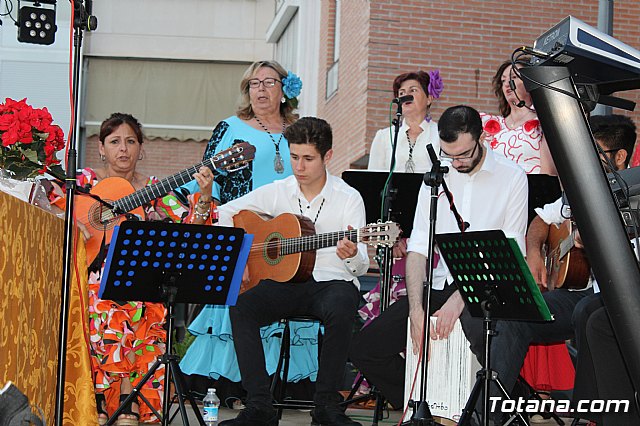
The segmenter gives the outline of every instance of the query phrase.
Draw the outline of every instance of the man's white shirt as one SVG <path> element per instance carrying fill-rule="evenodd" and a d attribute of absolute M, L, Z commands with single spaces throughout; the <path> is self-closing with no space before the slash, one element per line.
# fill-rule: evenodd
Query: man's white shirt
<path fill-rule="evenodd" d="M 244 209 L 275 217 L 283 213 L 301 214 L 313 221 L 317 217 L 315 225 L 317 234 L 347 230 L 349 225 L 356 229 L 364 227 L 366 219 L 364 203 L 358 191 L 346 184 L 342 179 L 327 173 L 327 180 L 321 192 L 312 201 L 307 201 L 300 189 L 295 176 L 291 176 L 256 189 L 241 197 L 218 207 L 219 213 L 219 224 L 223 226 L 233 226 L 233 215 Z M 370 265 L 366 245 L 358 242 L 358 252 L 354 257 L 342 260 L 336 255 L 336 247 L 330 247 L 317 250 L 313 276 L 316 281 L 340 280 L 353 281 L 355 285 L 360 286 L 356 277 L 365 273 Z"/>
<path fill-rule="evenodd" d="M 524 256 L 525 250 L 525 236 L 528 214 L 528 186 L 525 172 L 517 165 L 511 161 L 494 153 L 485 144 L 486 156 L 480 170 L 473 174 L 461 173 L 451 167 L 444 179 L 453 196 L 453 200 L 463 220 L 471 224 L 467 231 L 476 231 L 502 229 L 507 237 L 515 238 Z M 430 202 L 431 187 L 423 184 L 420 190 L 414 220 L 414 227 L 408 243 L 408 251 L 420 253 L 426 257 L 430 256 L 428 244 L 429 234 Z M 457 222 L 449 207 L 449 201 L 440 187 L 438 198 L 436 234 L 460 232 Z M 442 290 L 447 282 L 453 282 L 447 267 L 443 261 L 439 261 L 434 271 L 432 289 Z"/>

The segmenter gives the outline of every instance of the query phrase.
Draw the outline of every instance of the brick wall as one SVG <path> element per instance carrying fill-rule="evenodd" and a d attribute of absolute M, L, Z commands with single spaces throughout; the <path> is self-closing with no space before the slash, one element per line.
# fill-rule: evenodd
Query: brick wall
<path fill-rule="evenodd" d="M 334 156 L 329 169 L 334 173 L 339 173 L 348 168 L 351 161 L 365 154 L 365 145 L 361 142 L 366 139 L 367 90 L 369 22 L 367 0 L 341 0 L 341 9 L 340 48 L 338 90 L 330 99 L 326 100 L 326 72 L 333 64 L 333 27 L 328 27 L 327 23 L 333 23 L 335 19 L 335 0 L 329 0 L 322 3 L 322 28 L 319 54 L 321 67 L 319 81 L 319 96 L 318 115 L 326 120 L 333 126 L 334 148 Z"/>
<path fill-rule="evenodd" d="M 320 97 L 319 114 L 334 126 L 336 159 L 332 163 L 332 172 L 340 172 L 367 152 L 376 130 L 388 126 L 389 102 L 393 97 L 391 86 L 394 77 L 400 73 L 420 69 L 427 70 L 439 68 L 445 85 L 443 96 L 433 105 L 432 114 L 435 119 L 449 106 L 464 103 L 483 111 L 497 112 L 497 102 L 491 91 L 491 79 L 500 63 L 510 57 L 512 50 L 521 45 L 531 45 L 537 37 L 568 15 L 572 15 L 595 27 L 597 23 L 598 0 L 556 1 L 540 0 L 532 8 L 531 3 L 518 1 L 458 0 L 446 3 L 427 0 L 408 0 L 401 2 L 390 0 L 351 0 L 342 2 L 340 75 L 338 92 L 328 101 Z M 614 37 L 640 51 L 640 18 L 634 1 L 619 1 L 615 3 L 614 24 Z M 332 33 L 326 24 L 334 1 L 323 1 L 323 24 L 320 55 L 326 55 Z M 324 80 L 330 63 L 321 59 L 320 86 L 324 90 Z M 640 102 L 640 95 L 636 91 L 623 93 L 623 97 Z M 630 114 L 640 126 L 640 112 Z"/>

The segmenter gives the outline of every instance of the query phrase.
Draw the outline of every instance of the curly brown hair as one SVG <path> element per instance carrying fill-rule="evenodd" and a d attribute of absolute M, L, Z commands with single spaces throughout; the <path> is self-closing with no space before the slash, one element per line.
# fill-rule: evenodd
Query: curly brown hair
<path fill-rule="evenodd" d="M 239 105 L 236 114 L 239 118 L 246 120 L 252 119 L 255 115 L 250 102 L 249 91 L 249 81 L 261 67 L 269 67 L 278 73 L 280 80 L 284 79 L 287 75 L 287 71 L 276 61 L 263 60 L 255 62 L 247 68 L 240 83 L 241 97 Z M 280 113 L 287 123 L 291 124 L 297 120 L 299 115 L 293 112 L 295 108 L 293 100 L 285 97 L 286 101 L 280 104 Z"/>

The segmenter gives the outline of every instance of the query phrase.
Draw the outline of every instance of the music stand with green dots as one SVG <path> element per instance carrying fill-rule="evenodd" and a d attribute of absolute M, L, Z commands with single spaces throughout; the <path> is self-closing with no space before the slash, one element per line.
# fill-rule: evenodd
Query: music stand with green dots
<path fill-rule="evenodd" d="M 553 321 L 552 316 L 531 273 L 515 239 L 507 238 L 502 230 L 472 231 L 460 233 L 437 234 L 435 238 L 440 252 L 471 315 L 483 318 L 484 344 L 484 365 L 477 375 L 477 379 L 459 421 L 459 425 L 468 425 L 481 390 L 483 393 L 483 425 L 489 425 L 489 383 L 494 382 L 507 399 L 512 399 L 495 372 L 490 369 L 490 352 L 491 338 L 494 333 L 493 320 Z M 520 414 L 521 421 L 526 423 Z"/>
<path fill-rule="evenodd" d="M 114 229 L 100 286 L 99 298 L 111 300 L 131 300 L 164 303 L 167 308 L 167 333 L 166 352 L 159 357 L 141 380 L 134 386 L 132 391 L 107 421 L 107 425 L 113 424 L 126 406 L 138 396 L 144 401 L 165 426 L 169 424 L 170 398 L 170 382 L 174 383 L 183 423 L 189 425 L 184 399 L 189 400 L 199 425 L 205 423 L 193 397 L 186 387 L 178 362 L 177 356 L 172 353 L 174 306 L 176 302 L 222 305 L 235 305 L 238 296 L 244 270 L 248 257 L 253 237 L 239 228 L 182 224 L 161 222 L 125 221 Z M 165 384 L 162 414 L 158 413 L 140 392 L 144 385 L 159 367 L 165 364 Z"/>

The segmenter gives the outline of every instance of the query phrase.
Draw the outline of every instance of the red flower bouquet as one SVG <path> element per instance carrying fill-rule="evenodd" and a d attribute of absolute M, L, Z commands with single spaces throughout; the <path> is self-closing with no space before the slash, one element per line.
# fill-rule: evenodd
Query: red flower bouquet
<path fill-rule="evenodd" d="M 48 169 L 63 175 L 64 172 L 56 158 L 56 152 L 64 148 L 65 144 L 63 132 L 59 126 L 52 124 L 52 118 L 46 107 L 41 109 L 33 108 L 26 103 L 26 98 L 20 101 L 7 98 L 4 103 L 0 104 L 0 139 L 2 146 L 0 150 L 0 168 L 8 170 L 12 178 L 23 179 L 34 177 L 45 173 Z"/>

